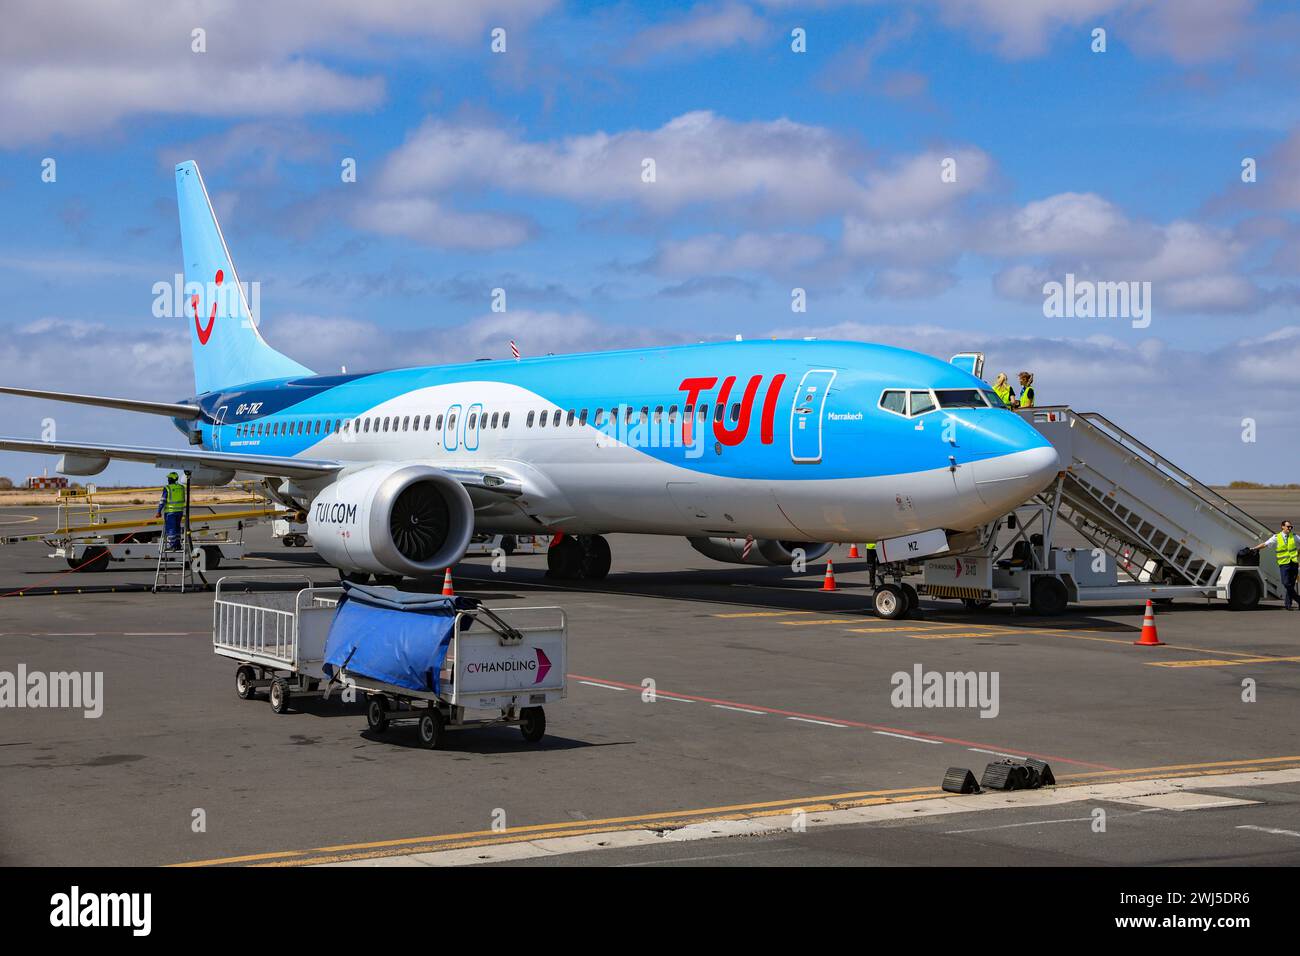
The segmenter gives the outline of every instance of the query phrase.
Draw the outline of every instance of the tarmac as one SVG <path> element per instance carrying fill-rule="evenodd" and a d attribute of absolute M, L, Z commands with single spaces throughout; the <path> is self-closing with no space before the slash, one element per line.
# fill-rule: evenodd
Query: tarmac
<path fill-rule="evenodd" d="M 103 714 L 93 720 L 72 709 L 0 708 L 0 863 L 87 865 L 515 864 L 520 865 L 1018 865 L 1300 863 L 1300 615 L 1272 602 L 1251 613 L 1191 600 L 1159 608 L 1160 647 L 1137 647 L 1141 605 L 1091 606 L 1049 620 L 1000 606 L 972 613 L 954 602 L 924 601 L 921 618 L 886 622 L 871 612 L 865 563 L 833 550 L 839 591 L 821 592 L 823 562 L 804 573 L 712 563 L 680 540 L 614 535 L 614 571 L 603 583 L 550 582 L 542 555 L 515 555 L 498 574 L 487 558 L 468 558 L 454 570 L 458 590 L 497 605 L 560 605 L 569 619 L 569 697 L 548 710 L 548 737 L 531 746 L 511 727 L 457 733 L 445 752 L 421 748 L 413 724 L 372 735 L 360 705 L 295 696 L 289 714 L 274 715 L 263 696 L 242 702 L 234 694 L 234 663 L 211 651 L 212 593 L 149 595 L 154 570 L 145 564 L 94 574 L 71 574 L 38 543 L 0 549 L 0 670 L 102 672 Z M 998 675 L 997 716 L 981 717 L 979 707 L 896 706 L 896 676 L 921 670 Z M 938 788 L 947 767 L 982 768 L 1004 757 L 1036 756 L 1051 763 L 1058 786 L 1019 794 L 943 795 Z M 282 548 L 261 525 L 250 530 L 247 560 L 216 573 L 329 586 L 337 577 L 308 550 Z M 54 521 L 52 509 L 0 509 L 0 533 L 28 533 Z M 1271 526 L 1300 503 L 1300 493 L 1256 494 L 1250 510 Z"/>

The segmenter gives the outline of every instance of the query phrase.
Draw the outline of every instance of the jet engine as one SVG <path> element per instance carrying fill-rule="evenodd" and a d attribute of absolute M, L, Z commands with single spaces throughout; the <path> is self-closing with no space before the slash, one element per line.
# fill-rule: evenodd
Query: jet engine
<path fill-rule="evenodd" d="M 431 466 L 416 464 L 382 464 L 346 473 L 318 494 L 308 510 L 308 533 L 317 552 L 333 566 L 345 571 L 417 577 L 433 576 L 460 560 L 467 548 L 474 528 L 473 509 L 469 495 L 459 481 Z"/>
<path fill-rule="evenodd" d="M 795 549 L 802 549 L 806 561 L 818 560 L 830 550 L 832 544 L 764 539 L 755 540 L 748 556 L 744 556 L 745 538 L 713 537 L 688 537 L 688 541 L 695 550 L 712 559 L 723 562 L 763 566 L 791 565 L 795 559 Z"/>

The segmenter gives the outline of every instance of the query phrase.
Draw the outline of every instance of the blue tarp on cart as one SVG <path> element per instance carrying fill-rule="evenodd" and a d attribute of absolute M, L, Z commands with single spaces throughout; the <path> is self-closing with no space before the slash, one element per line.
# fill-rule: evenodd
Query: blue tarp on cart
<path fill-rule="evenodd" d="M 450 647 L 457 611 L 472 609 L 478 603 L 470 599 L 404 592 L 388 587 L 377 588 L 344 583 L 344 589 L 326 641 L 323 672 L 332 678 L 343 666 L 351 673 L 411 690 L 440 693 L 440 670 Z"/>

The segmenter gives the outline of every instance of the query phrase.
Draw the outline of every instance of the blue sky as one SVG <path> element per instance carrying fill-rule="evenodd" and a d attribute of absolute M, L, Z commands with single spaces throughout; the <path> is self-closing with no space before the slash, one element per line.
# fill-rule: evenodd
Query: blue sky
<path fill-rule="evenodd" d="M 1206 480 L 1297 481 L 1300 320 L 1300 98 L 1295 97 L 1300 16 L 1287 5 L 1239 0 L 930 0 L 852 3 L 716 2 L 653 4 L 486 0 L 478 4 L 329 0 L 307 6 L 204 2 L 47 5 L 20 0 L 8 6 L 0 53 L 0 381 L 173 400 L 193 390 L 182 324 L 152 317 L 153 286 L 181 268 L 171 165 L 191 157 L 202 167 L 243 281 L 259 281 L 263 333 L 276 346 L 320 371 L 504 356 L 513 337 L 528 354 L 786 334 L 884 341 L 942 355 L 969 348 L 987 352 L 990 371 L 1034 369 L 1040 400 L 1102 411 Z M 53 417 L 60 439 L 170 443 L 178 437 L 165 422 L 10 398 L 1 402 L 4 434 L 34 435 Z M 1153 320 L 1046 318 L 1041 285 L 1069 273 L 1099 281 L 1151 281 Z M 0 474 L 20 477 L 53 463 L 0 454 Z M 152 472 L 116 465 L 107 479 L 149 480 Z M 791 312 L 792 288 L 807 289 L 808 312 Z M 340 181 L 343 159 L 356 159 L 357 182 Z M 1257 182 L 1241 182 L 1244 157 L 1257 161 Z M 489 310 L 496 287 L 506 289 L 507 312 Z M 656 182 L 641 182 L 642 159 L 656 160 Z M 191 51 L 193 29 L 206 30 L 206 53 Z M 505 29 L 506 52 L 489 49 L 495 27 Z M 940 181 L 943 160 L 955 159 L 956 182 Z M 806 31 L 806 53 L 791 50 L 793 29 Z M 44 159 L 56 161 L 57 181 L 41 181 Z M 1096 27 L 1106 30 L 1106 52 L 1091 51 Z M 1243 419 L 1256 421 L 1256 441 L 1242 442 Z"/>

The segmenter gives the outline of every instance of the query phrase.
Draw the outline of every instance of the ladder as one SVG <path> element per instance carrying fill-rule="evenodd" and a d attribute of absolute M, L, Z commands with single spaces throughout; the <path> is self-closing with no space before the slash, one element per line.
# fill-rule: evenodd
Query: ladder
<path fill-rule="evenodd" d="M 1132 579 L 1143 582 L 1213 586 L 1224 566 L 1238 565 L 1238 550 L 1261 542 L 1270 532 L 1266 526 L 1100 414 L 1050 406 L 1027 409 L 1019 412 L 1056 447 L 1063 468 L 1056 514 L 1094 546 L 1108 553 Z M 1265 560 L 1259 564 L 1267 596 L 1281 597 L 1280 577 L 1276 566 Z"/>
<path fill-rule="evenodd" d="M 152 592 L 157 593 L 161 591 L 178 591 L 183 594 L 187 589 L 194 590 L 199 588 L 191 559 L 192 541 L 190 533 L 187 531 L 182 534 L 179 547 L 171 548 L 165 533 L 160 536 L 158 558 Z"/>

